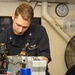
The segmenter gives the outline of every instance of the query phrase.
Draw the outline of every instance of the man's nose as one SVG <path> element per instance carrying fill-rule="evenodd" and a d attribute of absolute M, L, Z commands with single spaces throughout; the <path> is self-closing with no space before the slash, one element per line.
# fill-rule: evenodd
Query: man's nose
<path fill-rule="evenodd" d="M 19 32 L 22 32 L 23 28 L 24 27 L 20 27 L 19 30 Z"/>

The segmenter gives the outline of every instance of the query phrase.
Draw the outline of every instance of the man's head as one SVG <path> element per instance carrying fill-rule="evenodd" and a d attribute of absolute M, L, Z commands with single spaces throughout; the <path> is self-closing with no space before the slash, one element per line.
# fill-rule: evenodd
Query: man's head
<path fill-rule="evenodd" d="M 24 33 L 29 27 L 33 17 L 34 12 L 33 14 L 33 9 L 29 4 L 25 3 L 24 3 L 20 5 L 16 8 L 14 15 L 12 16 L 13 22 L 13 31 L 16 35 L 20 35 L 24 34 Z"/>
<path fill-rule="evenodd" d="M 23 3 L 17 7 L 15 11 L 15 15 L 14 13 L 15 17 L 15 18 L 20 15 L 21 15 L 24 20 L 31 21 L 33 17 L 33 9 L 30 5 L 26 3 Z"/>

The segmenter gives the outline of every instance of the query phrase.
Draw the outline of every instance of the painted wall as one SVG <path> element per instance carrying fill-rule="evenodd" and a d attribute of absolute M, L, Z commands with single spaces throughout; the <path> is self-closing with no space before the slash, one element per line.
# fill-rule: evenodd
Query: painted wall
<path fill-rule="evenodd" d="M 52 60 L 49 64 L 49 71 L 51 74 L 52 75 L 65 75 L 65 74 L 67 70 L 65 63 L 64 52 L 65 54 L 65 49 L 67 44 L 61 37 L 51 26 L 51 25 L 46 22 L 42 17 L 42 11 L 41 4 L 40 6 L 36 6 L 34 10 L 34 16 L 37 17 L 41 17 L 42 21 L 42 25 L 46 28 L 50 41 L 48 42 L 50 42 L 51 54 Z M 49 9 L 49 14 L 58 22 L 61 27 L 63 27 L 63 23 L 64 19 L 75 19 L 75 13 L 74 15 L 75 11 L 75 7 L 74 9 L 75 5 L 73 4 L 68 4 L 69 10 L 69 14 L 65 17 L 58 17 L 55 12 L 55 8 L 57 4 L 53 4 L 53 2 L 50 7 L 49 5 L 48 11 Z M 0 16 L 11 16 L 14 12 L 15 8 L 21 3 L 24 1 L 20 2 L 22 1 L 18 2 L 0 2 Z M 34 8 L 35 4 L 34 2 L 33 2 L 31 3 L 30 3 Z M 70 36 L 73 36 L 75 34 L 73 33 L 69 33 Z"/>

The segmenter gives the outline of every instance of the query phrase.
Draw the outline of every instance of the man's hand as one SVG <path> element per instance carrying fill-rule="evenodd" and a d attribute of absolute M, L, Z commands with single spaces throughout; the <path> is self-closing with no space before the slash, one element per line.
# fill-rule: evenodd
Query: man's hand
<path fill-rule="evenodd" d="M 41 58 L 42 60 L 46 60 L 48 64 L 48 58 L 44 56 L 40 56 L 37 58 Z"/>

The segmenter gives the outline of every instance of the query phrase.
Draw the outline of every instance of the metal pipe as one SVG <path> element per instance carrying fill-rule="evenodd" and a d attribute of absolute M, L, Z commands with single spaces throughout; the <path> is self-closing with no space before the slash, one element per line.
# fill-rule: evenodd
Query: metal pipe
<path fill-rule="evenodd" d="M 66 41 L 64 42 L 68 42 L 71 38 L 69 35 L 64 32 L 58 27 L 56 21 L 55 23 L 55 19 L 54 21 L 53 19 L 49 13 L 48 10 L 48 2 L 42 2 L 42 16 L 51 26 L 61 37 Z"/>

